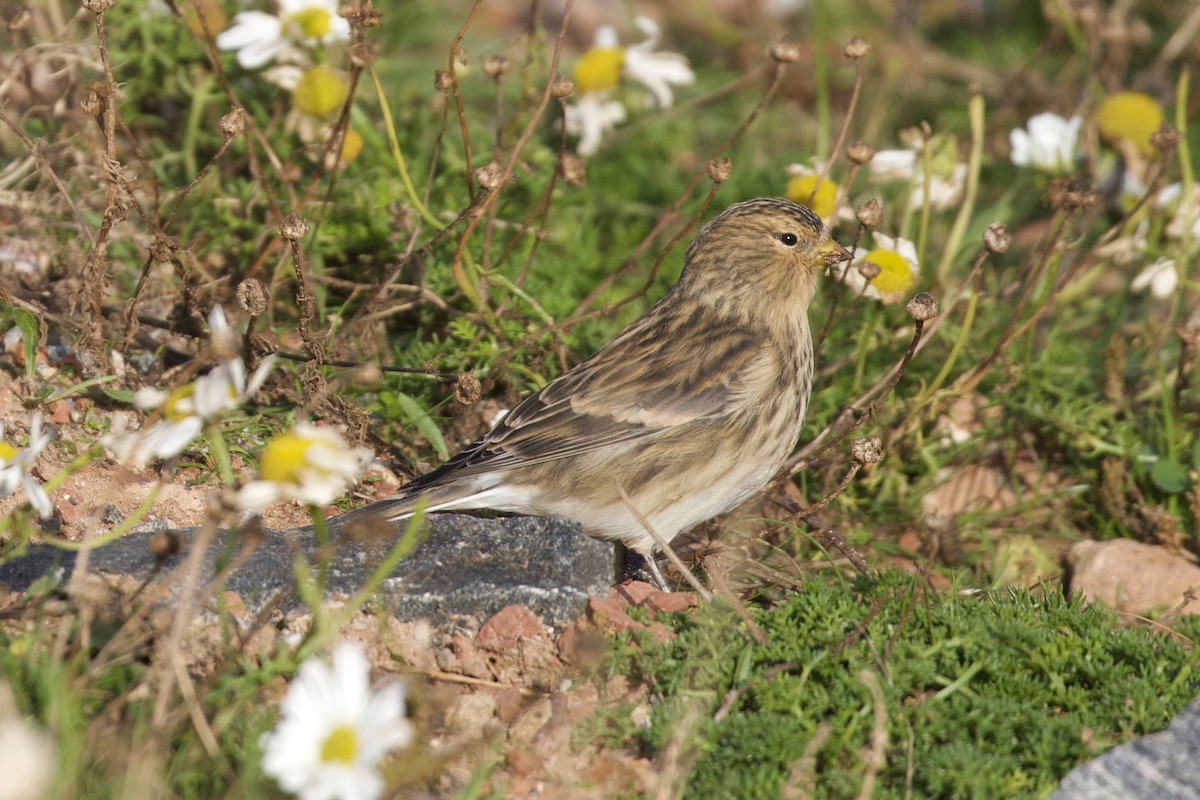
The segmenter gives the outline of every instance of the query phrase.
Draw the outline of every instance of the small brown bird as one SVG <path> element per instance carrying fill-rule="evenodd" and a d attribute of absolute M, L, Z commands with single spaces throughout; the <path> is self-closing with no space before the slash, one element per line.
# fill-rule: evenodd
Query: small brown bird
<path fill-rule="evenodd" d="M 667 295 L 598 352 L 520 403 L 489 432 L 438 469 L 408 484 L 400 494 L 361 509 L 393 521 L 410 515 L 423 498 L 429 511 L 489 508 L 519 514 L 568 517 L 578 521 L 590 536 L 618 542 L 642 556 L 665 588 L 652 556 L 656 544 L 638 514 L 665 540 L 734 508 L 760 490 L 775 474 L 796 445 L 807 408 L 813 370 L 813 346 L 807 314 L 820 271 L 851 257 L 810 209 L 783 199 L 762 198 L 733 205 L 702 228 L 687 250 L 682 275 Z"/>

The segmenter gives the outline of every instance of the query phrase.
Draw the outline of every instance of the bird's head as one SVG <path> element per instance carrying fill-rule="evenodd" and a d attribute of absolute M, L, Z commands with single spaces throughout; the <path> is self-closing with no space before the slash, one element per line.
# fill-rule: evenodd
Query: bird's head
<path fill-rule="evenodd" d="M 689 293 L 698 292 L 718 303 L 744 305 L 749 312 L 754 306 L 805 310 L 815 291 L 817 277 L 828 267 L 851 258 L 851 254 L 831 237 L 829 230 L 809 208 L 785 199 L 762 198 L 733 205 L 703 227 L 687 250 L 684 269 L 678 289 Z"/>

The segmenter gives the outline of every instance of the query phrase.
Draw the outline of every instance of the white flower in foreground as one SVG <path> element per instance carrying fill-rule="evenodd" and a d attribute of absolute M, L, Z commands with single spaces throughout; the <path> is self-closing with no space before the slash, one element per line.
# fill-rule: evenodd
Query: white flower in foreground
<path fill-rule="evenodd" d="M 269 441 L 264 449 L 259 466 L 259 479 L 248 483 L 239 490 L 236 503 L 243 509 L 258 509 L 279 499 L 288 498 L 304 504 L 319 506 L 327 505 L 345 492 L 372 458 L 369 450 L 351 448 L 340 434 L 331 429 L 318 427 L 309 423 L 299 423 L 291 430 Z"/>
<path fill-rule="evenodd" d="M 50 440 L 50 436 L 42 433 L 40 413 L 35 413 L 32 419 L 30 429 L 30 441 L 27 447 L 18 449 L 3 441 L 4 424 L 0 421 L 0 496 L 10 495 L 19 487 L 24 489 L 27 500 L 43 520 L 53 515 L 53 508 L 49 498 L 40 482 L 30 474 L 30 469 Z"/>
<path fill-rule="evenodd" d="M 680 54 L 654 51 L 661 40 L 660 27 L 648 17 L 637 16 L 634 24 L 648 37 L 642 43 L 625 48 L 624 74 L 639 82 L 650 91 L 659 107 L 666 108 L 673 104 L 673 85 L 686 86 L 695 83 L 695 75 L 688 65 L 686 58 Z"/>
<path fill-rule="evenodd" d="M 1193 184 L 1190 198 L 1184 198 L 1182 183 L 1172 183 L 1161 189 L 1155 201 L 1159 207 L 1170 211 L 1172 215 L 1163 232 L 1170 238 L 1200 240 L 1200 184 Z"/>
<path fill-rule="evenodd" d="M 239 406 L 260 389 L 274 364 L 274 357 L 265 358 L 247 383 L 243 359 L 236 354 L 236 336 L 228 324 L 220 306 L 214 306 L 209 318 L 210 346 L 215 353 L 225 355 L 211 371 L 169 393 L 145 387 L 135 394 L 135 405 L 144 410 L 162 407 L 164 418 L 147 429 L 130 433 L 114 431 L 101 439 L 101 443 L 119 461 L 137 469 L 145 467 L 151 460 L 172 458 L 182 452 L 202 431 L 205 425 Z"/>
<path fill-rule="evenodd" d="M 1133 280 L 1130 286 L 1133 291 L 1140 292 L 1148 288 L 1153 296 L 1159 299 L 1167 299 L 1174 293 L 1179 281 L 1177 266 L 1175 260 L 1168 258 L 1160 258 L 1145 268 Z"/>
<path fill-rule="evenodd" d="M 295 60 L 303 59 L 303 53 L 295 45 L 301 44 L 309 48 L 338 41 L 348 41 L 350 36 L 349 22 L 338 14 L 338 0 L 278 0 L 278 16 L 258 11 L 240 12 L 234 17 L 234 25 L 217 35 L 216 44 L 220 50 L 236 50 L 238 63 L 246 69 L 256 69 L 276 59 Z"/>
<path fill-rule="evenodd" d="M 0 784 L 0 797 L 4 800 L 42 800 L 50 796 L 56 774 L 56 749 L 55 742 L 51 735 L 18 715 L 10 713 L 0 715 L 0 775 L 4 776 Z"/>
<path fill-rule="evenodd" d="M 405 684 L 398 678 L 374 689 L 369 686 L 370 665 L 361 647 L 345 642 L 333 650 L 331 666 L 315 658 L 304 662 L 281 702 L 281 717 L 276 729 L 262 736 L 259 743 L 263 751 L 263 769 L 286 791 L 300 795 L 301 800 L 370 800 L 382 796 L 385 786 L 377 765 L 389 751 L 408 745 L 414 735 L 411 723 L 405 717 Z"/>
<path fill-rule="evenodd" d="M 869 163 L 869 167 L 872 179 L 880 182 L 895 180 L 911 180 L 915 172 L 917 156 L 917 151 L 912 149 L 878 150 Z"/>
<path fill-rule="evenodd" d="M 597 30 L 592 47 L 581 56 L 572 74 L 579 94 L 577 101 L 566 108 L 566 125 L 568 133 L 582 136 L 577 151 L 582 156 L 593 155 L 598 148 L 603 135 L 625 119 L 625 108 L 610 96 L 618 88 L 622 74 L 640 83 L 650 92 L 652 103 L 664 108 L 673 105 L 673 86 L 694 84 L 695 77 L 684 56 L 675 53 L 654 51 L 661 38 L 660 28 L 652 20 L 638 16 L 634 22 L 648 37 L 641 44 L 620 48 L 615 28 L 604 25 Z"/>
<path fill-rule="evenodd" d="M 930 164 L 929 185 L 930 206 L 935 210 L 944 210 L 957 204 L 964 192 L 968 169 L 967 164 L 958 160 L 953 141 L 939 136 L 932 139 L 933 153 Z M 909 202 L 914 208 L 919 209 L 925 205 L 925 175 L 921 145 L 908 150 L 898 149 L 877 151 L 869 163 L 870 178 L 875 182 L 907 181 L 912 185 Z"/>
<path fill-rule="evenodd" d="M 1030 118 L 1025 129 L 1015 129 L 1010 132 L 1011 161 L 1018 166 L 1029 167 L 1051 173 L 1068 173 L 1074 165 L 1076 148 L 1083 119 L 1077 114 L 1068 120 L 1049 111 Z"/>
<path fill-rule="evenodd" d="M 580 96 L 576 103 L 566 106 L 565 111 L 565 125 L 568 133 L 580 137 L 577 147 L 577 154 L 585 157 L 593 155 L 597 152 L 605 134 L 614 130 L 616 126 L 627 118 L 625 108 L 620 102 L 607 99 L 604 93 L 588 93 Z"/>
<path fill-rule="evenodd" d="M 843 263 L 839 268 L 847 286 L 856 292 L 888 304 L 902 301 L 914 287 L 919 276 L 919 267 L 915 245 L 910 241 L 899 237 L 893 238 L 874 231 L 873 236 L 876 247 L 869 251 L 858 247 L 850 264 Z M 859 269 L 860 265 L 872 272 L 878 269 L 878 274 L 868 280 Z"/>

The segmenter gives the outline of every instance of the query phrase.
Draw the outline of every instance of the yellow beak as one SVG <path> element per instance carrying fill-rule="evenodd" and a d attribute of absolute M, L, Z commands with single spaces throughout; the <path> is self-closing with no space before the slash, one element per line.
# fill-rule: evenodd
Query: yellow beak
<path fill-rule="evenodd" d="M 825 266 L 832 266 L 838 263 L 852 260 L 852 254 L 845 248 L 837 242 L 831 239 L 816 247 L 816 252 Z"/>

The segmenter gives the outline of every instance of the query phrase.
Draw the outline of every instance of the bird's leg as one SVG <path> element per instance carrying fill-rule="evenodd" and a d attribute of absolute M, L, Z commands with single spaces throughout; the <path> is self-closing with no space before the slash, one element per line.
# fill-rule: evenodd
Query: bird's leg
<path fill-rule="evenodd" d="M 657 563 L 656 556 L 652 553 L 645 556 L 645 563 L 651 575 L 661 591 L 669 593 L 672 591 L 666 581 Z"/>
<path fill-rule="evenodd" d="M 653 583 L 661 590 L 667 592 L 671 591 L 660 570 L 653 554 L 645 554 L 628 548 L 619 541 L 614 543 L 615 569 L 616 581 L 619 583 L 629 579 L 640 580 Z"/>

